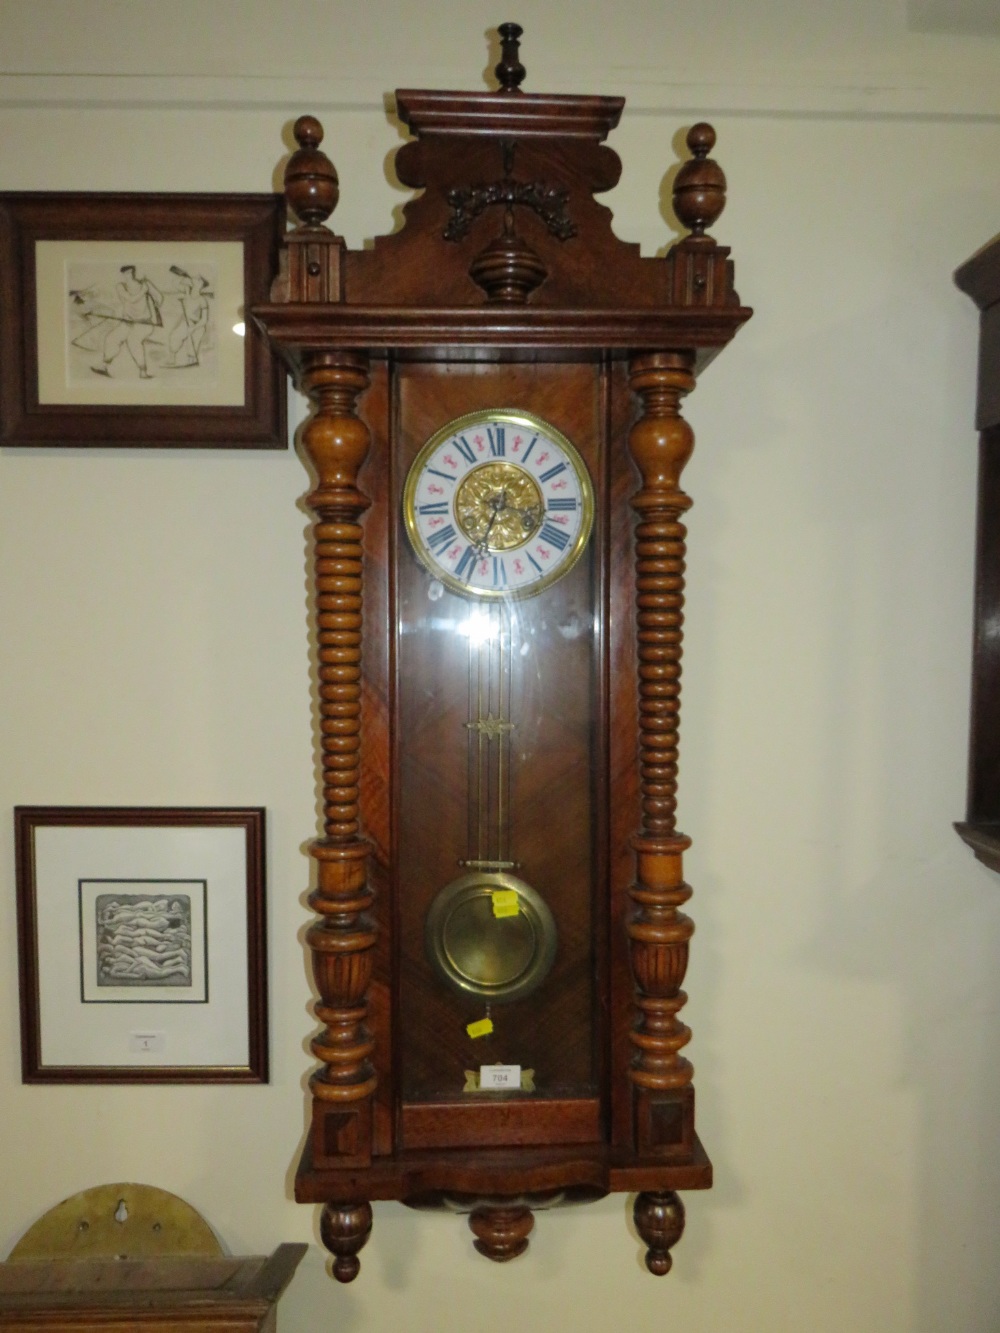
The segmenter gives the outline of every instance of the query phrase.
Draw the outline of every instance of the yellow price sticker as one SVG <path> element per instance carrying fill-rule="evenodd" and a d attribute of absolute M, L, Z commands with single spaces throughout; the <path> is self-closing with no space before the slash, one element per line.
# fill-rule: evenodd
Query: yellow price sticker
<path fill-rule="evenodd" d="M 493 1032 L 493 1025 L 491 1019 L 487 1018 L 468 1023 L 466 1027 L 467 1034 L 473 1039 L 488 1035 Z"/>
<path fill-rule="evenodd" d="M 494 890 L 491 895 L 493 916 L 496 918 L 508 917 L 518 915 L 520 910 L 519 897 L 517 890 Z"/>

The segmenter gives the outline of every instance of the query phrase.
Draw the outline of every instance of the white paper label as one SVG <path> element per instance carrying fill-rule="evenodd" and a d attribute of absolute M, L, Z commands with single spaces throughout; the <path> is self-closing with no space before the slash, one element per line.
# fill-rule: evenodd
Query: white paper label
<path fill-rule="evenodd" d="M 166 1033 L 162 1031 L 134 1031 L 129 1034 L 128 1048 L 131 1053 L 155 1053 L 164 1052 L 166 1045 Z"/>
<path fill-rule="evenodd" d="M 492 1089 L 515 1089 L 520 1088 L 521 1076 L 521 1065 L 481 1065 L 479 1073 L 481 1090 Z"/>

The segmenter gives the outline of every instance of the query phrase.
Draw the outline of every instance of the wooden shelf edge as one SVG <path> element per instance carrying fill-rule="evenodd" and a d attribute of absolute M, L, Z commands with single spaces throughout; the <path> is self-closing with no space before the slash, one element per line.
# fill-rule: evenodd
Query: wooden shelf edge
<path fill-rule="evenodd" d="M 1000 822 L 957 822 L 953 825 L 960 837 L 973 851 L 978 860 L 994 871 L 1000 873 Z"/>
<path fill-rule="evenodd" d="M 10 1260 L 0 1266 L 0 1328 L 38 1327 L 91 1329 L 108 1323 L 128 1330 L 143 1326 L 166 1328 L 165 1319 L 170 1316 L 169 1328 L 220 1326 L 239 1330 L 259 1327 L 287 1287 L 308 1248 L 305 1243 L 281 1243 L 270 1256 L 165 1255 L 135 1259 L 51 1257 Z"/>
<path fill-rule="evenodd" d="M 310 1146 L 305 1148 L 295 1177 L 295 1198 L 299 1203 L 342 1203 L 383 1200 L 424 1201 L 437 1194 L 491 1194 L 502 1195 L 563 1190 L 575 1198 L 598 1198 L 612 1192 L 710 1189 L 712 1182 L 712 1165 L 697 1135 L 691 1156 L 678 1160 L 636 1156 L 601 1144 L 531 1149 L 432 1151 L 404 1152 L 390 1158 L 375 1158 L 368 1168 L 321 1169 L 313 1166 Z"/>

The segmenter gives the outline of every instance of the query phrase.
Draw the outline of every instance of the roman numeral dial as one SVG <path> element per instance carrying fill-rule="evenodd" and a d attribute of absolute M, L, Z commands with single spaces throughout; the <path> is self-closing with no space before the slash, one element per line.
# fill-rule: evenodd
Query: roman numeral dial
<path fill-rule="evenodd" d="M 590 536 L 594 511 L 593 488 L 585 465 L 571 442 L 544 419 L 520 410 L 492 409 L 473 413 L 448 423 L 425 443 L 410 468 L 404 491 L 404 519 L 414 553 L 427 570 L 453 591 L 485 599 L 532 596 L 549 586 L 575 565 Z"/>

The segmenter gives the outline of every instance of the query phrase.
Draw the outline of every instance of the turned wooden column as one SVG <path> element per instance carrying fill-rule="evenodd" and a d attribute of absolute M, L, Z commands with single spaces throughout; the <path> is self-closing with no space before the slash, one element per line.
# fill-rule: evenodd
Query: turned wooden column
<path fill-rule="evenodd" d="M 306 360 L 299 381 L 315 409 L 300 435 L 304 450 L 316 473 L 316 485 L 305 501 L 315 515 L 315 605 L 323 796 L 323 834 L 308 849 L 317 863 L 317 886 L 308 900 L 320 918 L 306 932 L 320 998 L 314 1009 L 325 1028 L 310 1044 L 322 1067 L 312 1075 L 312 1159 L 316 1166 L 365 1166 L 371 1161 L 372 1097 L 377 1079 L 369 1059 L 375 1044 L 365 1023 L 376 933 L 369 911 L 373 898 L 367 884 L 368 845 L 359 832 L 362 586 L 362 530 L 358 520 L 369 502 L 357 487 L 357 475 L 369 448 L 369 430 L 356 414 L 356 398 L 368 386 L 367 358 L 358 352 L 313 353 Z M 344 1206 L 326 1205 L 321 1232 L 335 1256 L 334 1275 L 347 1282 L 358 1273 L 357 1251 L 363 1245 L 372 1224 L 369 1203 L 360 1200 Z"/>
<path fill-rule="evenodd" d="M 680 1054 L 691 1033 L 677 1017 L 687 998 L 682 988 L 693 924 L 679 909 L 692 892 L 683 879 L 682 857 L 691 840 L 676 830 L 681 660 L 684 589 L 685 528 L 680 519 L 692 501 L 680 488 L 680 475 L 693 450 L 693 431 L 680 414 L 679 399 L 693 387 L 693 359 L 689 353 L 664 352 L 635 356 L 630 363 L 630 384 L 642 401 L 644 411 L 631 430 L 629 444 L 643 483 L 631 504 L 637 512 L 636 555 L 641 824 L 632 844 L 636 853 L 636 880 L 629 891 L 632 902 L 627 927 L 638 1017 L 630 1037 L 636 1051 L 628 1074 L 632 1085 L 635 1145 L 640 1154 L 666 1158 L 688 1156 L 693 1149 L 694 1111 L 691 1063 Z M 665 1273 L 671 1265 L 667 1249 L 681 1237 L 684 1211 L 673 1192 L 639 1195 L 634 1220 L 649 1249 L 646 1263 L 654 1273 Z"/>
<path fill-rule="evenodd" d="M 322 775 L 323 833 L 308 848 L 317 865 L 316 887 L 308 900 L 319 918 L 306 931 L 319 998 L 314 1010 L 324 1029 L 310 1043 L 321 1066 L 311 1077 L 312 1107 L 310 1151 L 313 1168 L 368 1166 L 372 1156 L 372 1099 L 377 1079 L 370 1059 L 375 1043 L 366 1023 L 376 935 L 367 876 L 368 843 L 359 834 L 362 609 L 362 531 L 359 521 L 370 500 L 358 489 L 357 478 L 370 446 L 370 433 L 356 412 L 357 400 L 369 384 L 367 355 L 361 351 L 303 352 L 297 381 L 313 410 L 299 437 L 317 484 L 305 500 L 314 515 L 314 596 Z M 298 146 L 285 167 L 285 193 L 300 222 L 286 238 L 271 296 L 276 303 L 313 305 L 318 309 L 343 300 L 342 262 L 345 243 L 324 225 L 339 200 L 336 169 L 320 147 L 324 130 L 316 118 L 302 115 L 293 126 Z M 342 1282 L 352 1281 L 361 1267 L 356 1255 L 368 1239 L 373 1219 L 368 1200 L 325 1204 L 320 1223 L 323 1242 L 334 1257 L 333 1274 Z"/>

